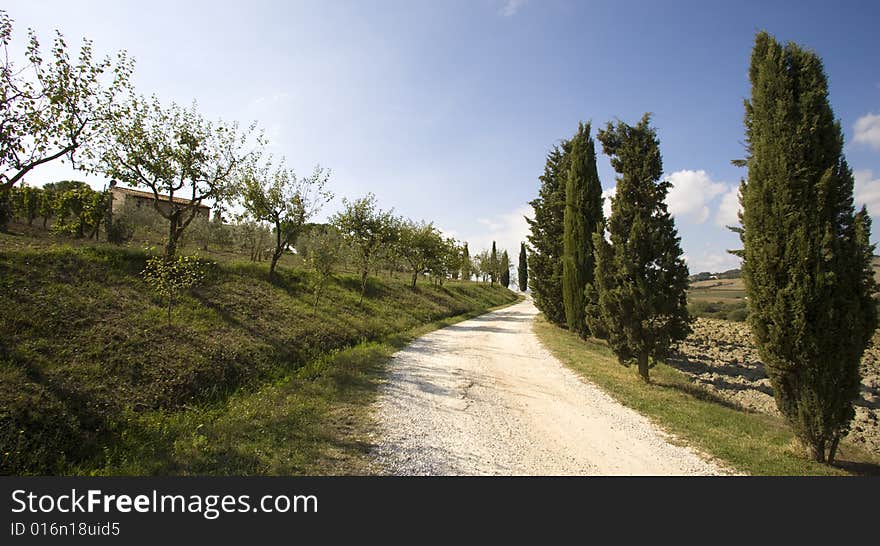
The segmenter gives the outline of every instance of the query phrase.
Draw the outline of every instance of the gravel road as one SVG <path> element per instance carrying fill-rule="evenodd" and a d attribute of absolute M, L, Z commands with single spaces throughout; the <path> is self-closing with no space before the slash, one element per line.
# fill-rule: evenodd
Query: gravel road
<path fill-rule="evenodd" d="M 394 356 L 377 404 L 378 426 L 374 440 L 376 472 L 397 475 L 707 475 L 728 473 L 690 449 L 672 444 L 668 436 L 638 413 L 619 404 L 595 386 L 579 378 L 543 348 L 531 328 L 537 309 L 528 301 L 438 330 L 422 337 Z"/>

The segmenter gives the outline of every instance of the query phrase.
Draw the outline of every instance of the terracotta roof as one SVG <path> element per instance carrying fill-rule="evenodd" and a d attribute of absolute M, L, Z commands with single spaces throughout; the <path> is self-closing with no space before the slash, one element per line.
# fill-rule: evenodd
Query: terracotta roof
<path fill-rule="evenodd" d="M 111 192 L 116 192 L 152 200 L 154 197 L 154 193 L 117 186 L 109 188 Z M 189 199 L 178 197 L 174 197 L 173 202 L 187 205 L 193 202 Z M 159 198 L 166 201 L 169 199 L 167 195 L 159 194 Z M 197 206 L 205 208 L 210 208 L 209 206 L 201 203 Z"/>

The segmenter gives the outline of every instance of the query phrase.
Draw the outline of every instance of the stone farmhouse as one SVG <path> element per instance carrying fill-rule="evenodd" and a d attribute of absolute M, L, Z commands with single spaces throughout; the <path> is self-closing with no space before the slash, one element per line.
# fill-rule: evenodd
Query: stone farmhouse
<path fill-rule="evenodd" d="M 150 192 L 115 186 L 109 188 L 111 196 L 110 206 L 112 215 L 122 211 L 124 206 L 146 207 L 153 208 L 154 194 Z M 204 204 L 197 205 L 197 215 L 208 219 L 210 214 L 210 207 Z M 170 205 L 169 196 L 160 194 L 159 207 L 163 209 L 163 212 L 168 212 Z M 174 197 L 173 202 L 185 205 L 189 205 L 192 200 L 178 197 Z"/>

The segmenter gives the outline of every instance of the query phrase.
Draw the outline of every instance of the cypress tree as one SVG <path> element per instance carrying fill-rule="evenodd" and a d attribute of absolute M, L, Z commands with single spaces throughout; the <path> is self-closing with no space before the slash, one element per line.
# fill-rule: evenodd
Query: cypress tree
<path fill-rule="evenodd" d="M 518 282 L 518 287 L 520 291 L 525 292 L 528 287 L 528 276 L 527 255 L 524 241 L 521 245 L 518 264 L 518 274 L 517 278 Z"/>
<path fill-rule="evenodd" d="M 527 218 L 530 228 L 530 233 L 527 237 L 531 247 L 528 257 L 528 266 L 532 295 L 536 306 L 550 322 L 557 324 L 565 324 L 565 316 L 562 295 L 562 267 L 565 195 L 566 180 L 568 169 L 570 142 L 564 141 L 552 149 L 547 157 L 543 174 L 539 177 L 540 185 L 538 197 L 529 203 L 534 208 L 534 219 Z"/>
<path fill-rule="evenodd" d="M 568 328 L 584 337 L 590 334 L 585 317 L 587 303 L 586 296 L 586 287 L 593 284 L 594 270 L 594 259 L 592 235 L 603 221 L 602 202 L 602 190 L 597 173 L 595 147 L 593 140 L 590 135 L 591 125 L 581 123 L 576 134 L 571 141 L 570 161 L 566 184 L 564 218 L 562 271 L 562 291 L 565 316 Z"/>
<path fill-rule="evenodd" d="M 856 214 L 853 205 L 853 177 L 843 155 L 843 137 L 828 100 L 828 82 L 819 56 L 792 43 L 783 46 L 764 31 L 756 36 L 750 64 L 751 98 L 745 104 L 748 179 L 741 184 L 741 241 L 742 273 L 748 297 L 749 323 L 774 391 L 777 406 L 816 461 L 832 463 L 839 442 L 854 415 L 853 402 L 859 391 L 859 367 L 861 356 L 875 329 L 878 316 L 871 295 L 875 288 L 871 267 L 870 218 L 865 208 Z"/>
<path fill-rule="evenodd" d="M 510 266 L 509 255 L 505 249 L 502 253 L 499 267 L 500 271 L 500 284 L 506 288 L 508 288 L 510 283 Z"/>
<path fill-rule="evenodd" d="M 596 283 L 599 311 L 607 331 L 609 344 L 623 365 L 637 362 L 639 374 L 647 383 L 651 363 L 666 357 L 674 342 L 685 338 L 690 331 L 686 302 L 688 276 L 673 218 L 668 211 L 664 200 L 671 185 L 669 181 L 660 179 L 662 172 L 662 161 L 656 131 L 650 125 L 647 113 L 636 126 L 618 123 L 598 132 L 597 136 L 617 173 L 617 189 L 608 223 L 610 244 L 599 229 L 592 235 L 596 251 Z"/>
<path fill-rule="evenodd" d="M 472 269 L 471 262 L 469 254 L 468 244 L 466 241 L 463 246 L 461 260 L 461 276 L 463 280 L 471 280 Z"/>
<path fill-rule="evenodd" d="M 496 248 L 496 244 L 493 240 L 492 245 L 490 257 L 490 267 L 489 271 L 490 279 L 490 285 L 494 285 L 494 284 L 498 278 L 499 263 Z"/>

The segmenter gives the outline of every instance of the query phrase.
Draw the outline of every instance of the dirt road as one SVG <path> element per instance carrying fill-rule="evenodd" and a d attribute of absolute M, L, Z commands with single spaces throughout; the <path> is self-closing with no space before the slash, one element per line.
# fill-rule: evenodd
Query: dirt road
<path fill-rule="evenodd" d="M 726 473 L 688 448 L 671 444 L 666 435 L 642 416 L 616 402 L 598 388 L 581 380 L 541 346 L 531 327 L 537 311 L 529 300 L 422 336 L 392 359 L 387 383 L 382 387 L 377 410 L 379 425 L 376 437 L 376 463 L 380 473 L 407 475 L 682 475 Z"/>

